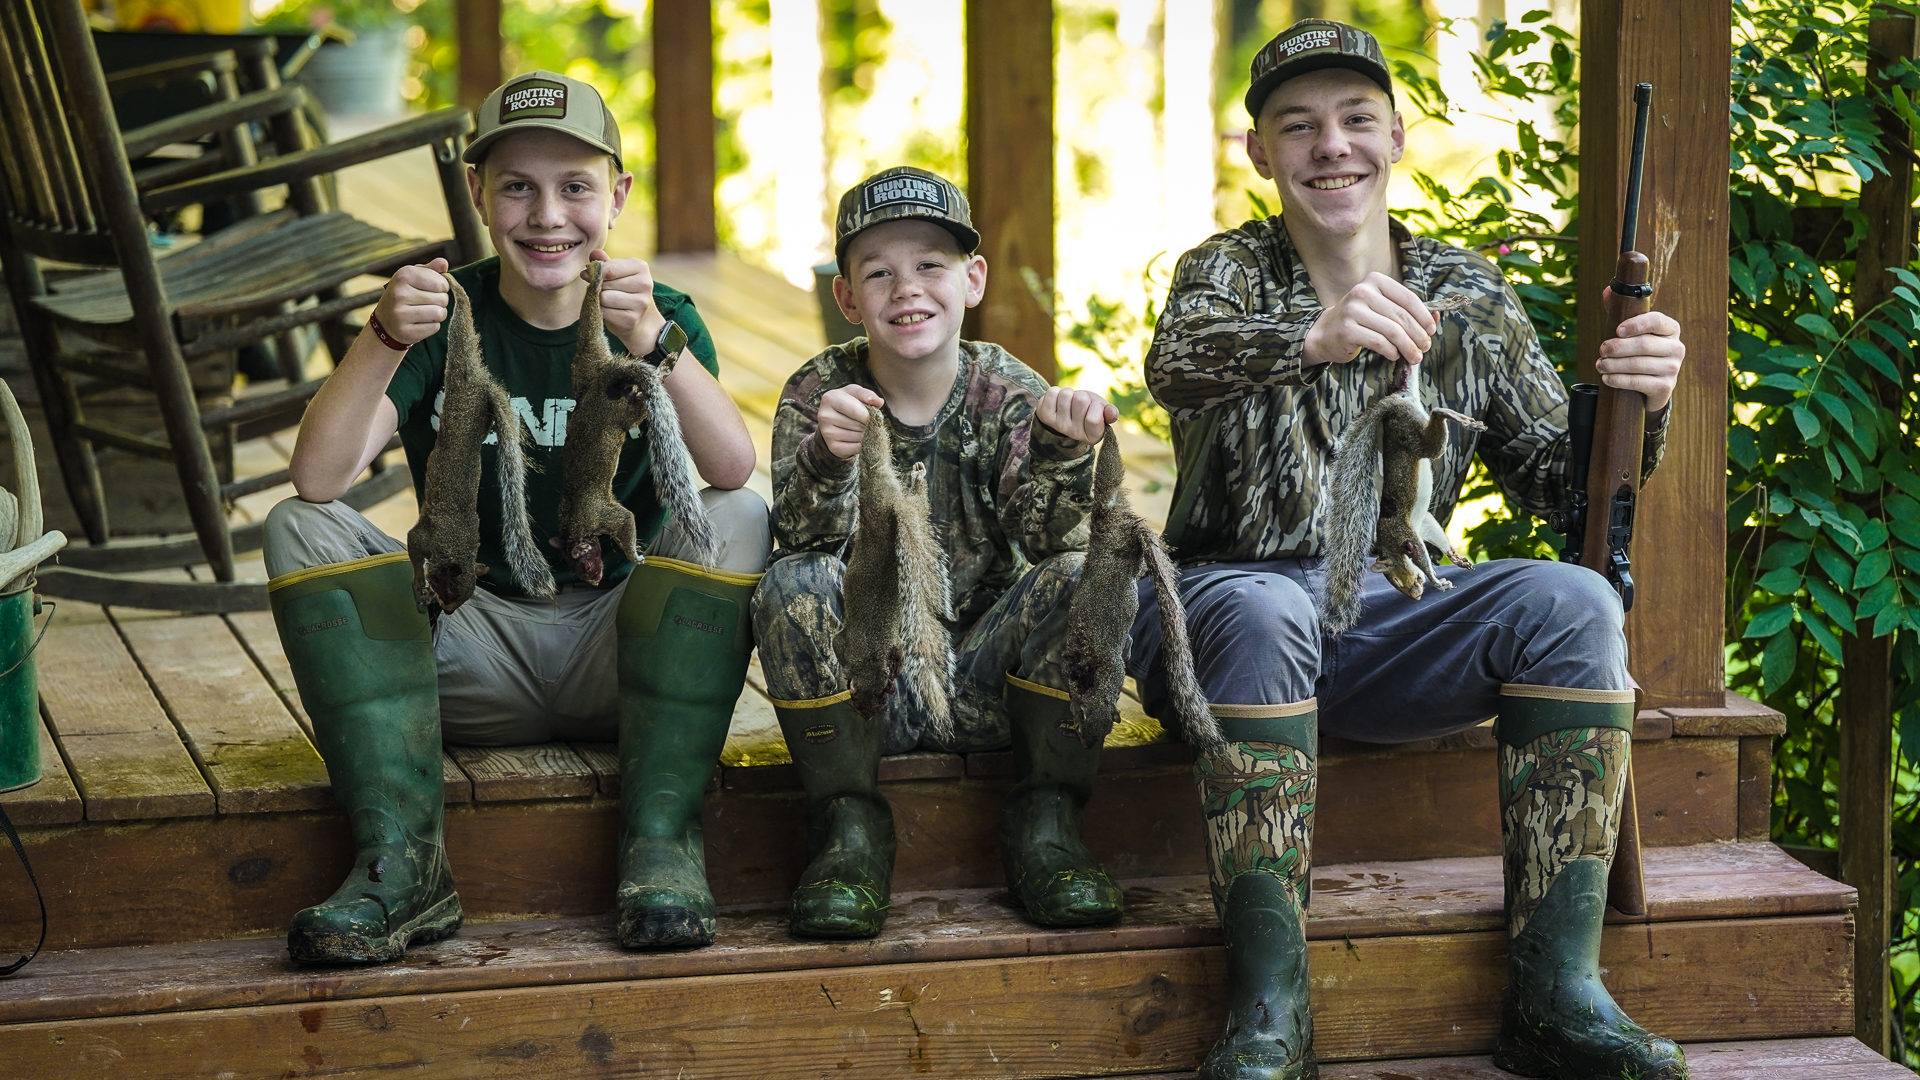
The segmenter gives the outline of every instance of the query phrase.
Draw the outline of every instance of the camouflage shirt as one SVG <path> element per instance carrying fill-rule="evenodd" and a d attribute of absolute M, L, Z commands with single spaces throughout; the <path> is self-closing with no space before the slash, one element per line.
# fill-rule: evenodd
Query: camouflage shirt
<path fill-rule="evenodd" d="M 1166 532 L 1182 563 L 1267 560 L 1317 555 L 1326 506 L 1322 491 L 1336 440 L 1365 406 L 1387 391 L 1394 366 L 1370 351 L 1352 363 L 1303 367 L 1304 338 L 1324 310 L 1280 218 L 1275 216 L 1215 235 L 1180 258 L 1146 363 L 1150 391 L 1172 416 L 1175 447 L 1181 466 L 1174 493 L 1175 518 Z M 1517 295 L 1490 261 L 1470 251 L 1410 234 L 1399 221 L 1390 224 L 1407 287 L 1423 298 L 1468 297 L 1467 307 L 1440 315 L 1432 349 L 1418 369 L 1427 406 L 1443 406 L 1476 417 L 1488 426 L 1481 434 L 1452 426 L 1445 454 L 1434 462 L 1433 514 L 1448 522 L 1475 452 L 1511 501 L 1541 516 L 1559 505 L 1565 491 L 1567 394 L 1559 375 L 1545 357 Z M 1650 474 L 1664 449 L 1666 416 L 1660 416 L 1644 442 L 1644 471 Z"/>
<path fill-rule="evenodd" d="M 960 374 L 934 421 L 924 426 L 904 426 L 888 412 L 896 465 L 904 472 L 918 461 L 926 464 L 932 525 L 947 558 L 956 626 L 969 626 L 1034 563 L 1058 553 L 1085 549 L 1092 488 L 1092 449 L 1033 421 L 1034 411 L 1048 384 L 997 344 L 962 341 Z M 780 554 L 812 550 L 842 551 L 858 524 L 857 459 L 839 459 L 814 435 L 820 399 L 826 391 L 851 384 L 878 386 L 867 366 L 867 339 L 830 347 L 805 364 L 785 385 L 779 402 L 773 439 L 774 531 Z"/>

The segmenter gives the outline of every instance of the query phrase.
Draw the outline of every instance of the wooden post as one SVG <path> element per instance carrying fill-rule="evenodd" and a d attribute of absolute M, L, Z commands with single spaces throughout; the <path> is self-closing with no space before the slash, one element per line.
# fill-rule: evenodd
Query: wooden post
<path fill-rule="evenodd" d="M 477 109 L 487 95 L 504 80 L 501 61 L 502 43 L 500 30 L 501 0 L 456 0 L 455 29 L 458 54 L 458 103 L 469 109 Z"/>
<path fill-rule="evenodd" d="M 1613 329 L 1603 325 L 1601 292 L 1614 269 L 1633 120 L 1632 87 L 1640 81 L 1655 85 L 1645 162 L 1638 246 L 1652 262 L 1653 307 L 1679 320 L 1688 354 L 1673 401 L 1664 461 L 1640 495 L 1632 556 L 1638 596 L 1627 622 L 1630 668 L 1645 691 L 1644 707 L 1716 708 L 1724 705 L 1723 639 L 1725 527 L 1728 190 L 1726 155 L 1730 131 L 1726 60 L 1731 42 L 1730 0 L 1586 0 L 1581 6 L 1580 328 L 1579 355 L 1589 357 Z M 1592 371 L 1582 371 L 1583 381 L 1599 381 Z"/>
<path fill-rule="evenodd" d="M 1050 381 L 1056 377 L 1053 317 L 1031 293 L 1022 270 L 1030 270 L 1049 286 L 1054 275 L 1054 28 L 1052 4 L 1046 0 L 966 0 L 966 124 L 969 198 L 974 221 L 982 236 L 980 251 L 990 265 L 986 297 L 969 319 L 967 337 L 998 343 Z"/>
<path fill-rule="evenodd" d="M 713 252 L 717 245 L 715 213 L 714 48 L 711 0 L 654 0 L 652 38 L 655 85 L 654 89 L 656 244 L 657 252 Z"/>
<path fill-rule="evenodd" d="M 1860 892 L 1855 931 L 1855 1036 L 1882 1055 L 1891 1054 L 1889 945 L 1892 929 L 1894 891 L 1891 824 L 1893 789 L 1891 638 L 1873 638 L 1871 620 L 1864 620 L 1843 641 L 1841 683 L 1838 708 L 1841 742 L 1839 853 L 1842 879 Z M 1868 224 L 1857 251 L 1851 303 L 1857 316 L 1888 298 L 1897 282 L 1887 268 L 1906 266 L 1914 258 L 1913 167 L 1911 140 L 1899 116 L 1883 110 L 1878 117 L 1882 133 L 1882 157 L 1889 173 L 1862 183 L 1861 211 Z M 1883 16 L 1869 24 L 1869 81 L 1882 85 L 1879 73 L 1888 65 L 1920 52 L 1915 19 Z M 1892 406 L 1899 391 L 1883 383 L 1875 386 L 1886 406 Z"/>

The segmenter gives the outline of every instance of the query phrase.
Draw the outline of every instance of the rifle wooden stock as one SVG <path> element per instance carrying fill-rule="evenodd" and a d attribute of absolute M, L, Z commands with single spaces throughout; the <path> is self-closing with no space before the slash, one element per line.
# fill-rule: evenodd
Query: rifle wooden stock
<path fill-rule="evenodd" d="M 1640 482 L 1647 402 L 1642 392 L 1609 387 L 1596 374 L 1595 382 L 1600 384 L 1588 478 L 1588 505 L 1580 564 L 1614 580 L 1611 573 L 1614 549 L 1625 544 L 1612 534 L 1622 525 L 1630 539 Z M 1619 835 L 1609 878 L 1609 902 L 1624 915 L 1645 915 L 1646 902 L 1634 784 L 1630 765 L 1624 783 Z M 1610 338 L 1623 321 L 1650 309 L 1650 296 L 1622 295 L 1619 285 L 1642 286 L 1649 282 L 1649 262 L 1645 255 L 1634 250 L 1621 253 L 1607 307 Z M 1623 591 L 1623 604 L 1631 606 L 1630 576 Z"/>

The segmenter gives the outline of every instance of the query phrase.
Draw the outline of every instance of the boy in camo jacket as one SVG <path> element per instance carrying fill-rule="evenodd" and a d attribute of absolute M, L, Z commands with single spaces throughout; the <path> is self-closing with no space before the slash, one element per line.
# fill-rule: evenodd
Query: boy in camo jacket
<path fill-rule="evenodd" d="M 1603 989 L 1595 963 L 1635 713 L 1618 597 L 1599 574 L 1566 563 L 1511 560 L 1440 572 L 1455 587 L 1412 601 L 1369 574 L 1361 623 L 1336 637 L 1322 632 L 1315 609 L 1320 534 L 1331 515 L 1374 515 L 1377 508 L 1330 505 L 1326 487 L 1334 443 L 1387 386 L 1396 360 L 1414 363 L 1428 401 L 1485 421 L 1480 435 L 1457 426 L 1433 468 L 1433 514 L 1446 522 L 1475 451 L 1510 498 L 1540 514 L 1562 501 L 1567 471 L 1566 395 L 1514 292 L 1484 257 L 1412 234 L 1386 213 L 1386 182 L 1406 137 L 1377 40 L 1346 24 L 1305 19 L 1274 38 L 1252 61 L 1247 150 L 1258 172 L 1274 181 L 1285 214 L 1218 234 L 1181 257 L 1146 365 L 1151 392 L 1171 413 L 1180 466 L 1167 537 L 1185 568 L 1181 586 L 1201 683 L 1227 737 L 1227 751 L 1196 760 L 1214 895 L 1228 946 L 1228 1023 L 1200 1073 L 1210 1078 L 1314 1076 L 1303 931 L 1316 779 L 1317 732 L 1382 743 L 1427 739 L 1497 716 L 1511 972 L 1495 1062 L 1520 1075 L 1678 1080 L 1686 1071 L 1679 1047 L 1632 1024 Z M 1653 311 L 1626 321 L 1602 348 L 1599 369 L 1608 383 L 1647 394 L 1646 470 L 1658 463 L 1683 348 L 1675 320 Z M 1153 593 L 1144 589 L 1129 660 L 1151 714 L 1169 716 Z M 1436 317 L 1429 303 L 1466 297 L 1465 308 Z"/>
<path fill-rule="evenodd" d="M 903 167 L 880 172 L 845 193 L 837 215 L 835 296 L 849 321 L 863 325 L 868 336 L 826 349 L 796 372 L 781 394 L 773 440 L 776 557 L 753 599 L 755 627 L 769 693 L 807 793 L 808 864 L 791 904 L 790 928 L 798 937 L 872 938 L 885 921 L 894 851 L 891 810 L 877 787 L 878 757 L 919 748 L 965 752 L 1014 746 L 1020 776 L 1003 810 L 1002 846 L 1009 887 L 1034 921 L 1051 926 L 1098 924 L 1120 916 L 1120 891 L 1080 840 L 1079 823 L 1097 766 L 1099 747 L 1084 748 L 1072 728 L 1060 659 L 1068 609 L 1087 541 L 1094 449 L 1118 410 L 1095 395 L 1052 387 L 996 344 L 960 340 L 961 317 L 984 296 L 987 269 L 964 197 L 953 184 L 929 172 Z M 948 564 L 956 670 L 950 692 L 953 742 L 936 739 L 905 672 L 879 715 L 864 721 L 854 710 L 833 643 L 843 621 L 843 578 L 850 544 L 857 544 L 858 456 L 871 406 L 889 423 L 896 467 L 926 466 L 931 525 Z"/>

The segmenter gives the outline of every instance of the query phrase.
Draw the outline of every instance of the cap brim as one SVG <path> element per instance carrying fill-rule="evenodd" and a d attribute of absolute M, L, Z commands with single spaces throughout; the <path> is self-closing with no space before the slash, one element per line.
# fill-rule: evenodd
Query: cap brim
<path fill-rule="evenodd" d="M 1303 58 L 1286 64 L 1253 83 L 1243 102 L 1250 117 L 1256 122 L 1265 103 L 1272 91 L 1285 81 L 1306 74 L 1331 68 L 1343 68 L 1362 74 L 1378 85 L 1387 94 L 1390 104 L 1396 103 L 1390 77 L 1379 68 L 1362 57 L 1351 54 L 1339 53 Z"/>
<path fill-rule="evenodd" d="M 462 155 L 463 162 L 470 165 L 478 165 L 483 161 L 488 148 L 502 138 L 518 131 L 533 129 L 553 130 L 569 136 L 596 150 L 607 154 L 613 158 L 618 171 L 625 172 L 621 155 L 603 142 L 591 139 L 581 134 L 578 130 L 559 121 L 549 122 L 539 119 L 525 119 L 498 126 L 468 144 Z"/>
<path fill-rule="evenodd" d="M 947 219 L 927 214 L 903 214 L 898 216 L 871 222 L 840 237 L 835 246 L 836 265 L 844 276 L 846 269 L 846 252 L 853 240 L 866 231 L 883 224 L 908 220 L 924 220 L 944 228 L 958 241 L 964 253 L 970 256 L 976 252 L 982 239 L 977 230 Z"/>

